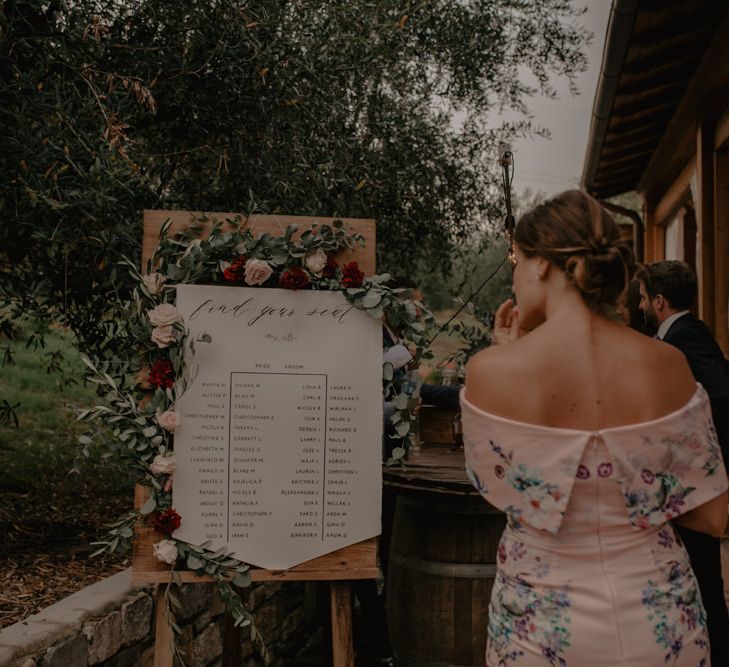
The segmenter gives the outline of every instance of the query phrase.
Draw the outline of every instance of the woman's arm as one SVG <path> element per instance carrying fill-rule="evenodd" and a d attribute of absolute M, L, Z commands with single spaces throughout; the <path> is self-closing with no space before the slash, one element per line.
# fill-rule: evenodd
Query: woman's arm
<path fill-rule="evenodd" d="M 708 534 L 714 537 L 721 537 L 726 530 L 729 505 L 729 492 L 724 493 L 678 517 L 674 521 L 678 524 L 692 530 Z"/>

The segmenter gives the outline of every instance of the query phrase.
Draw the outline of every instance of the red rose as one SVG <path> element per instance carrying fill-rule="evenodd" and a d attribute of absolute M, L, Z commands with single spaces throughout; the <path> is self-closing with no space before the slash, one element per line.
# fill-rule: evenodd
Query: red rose
<path fill-rule="evenodd" d="M 174 372 L 171 361 L 165 359 L 160 359 L 153 364 L 148 377 L 148 382 L 155 387 L 163 389 L 170 388 L 174 385 Z"/>
<path fill-rule="evenodd" d="M 246 256 L 241 255 L 232 261 L 230 265 L 223 271 L 224 280 L 231 282 L 243 282 L 245 274 L 244 268 L 247 260 Z"/>
<path fill-rule="evenodd" d="M 343 275 L 342 280 L 343 285 L 348 288 L 355 288 L 361 286 L 364 278 L 363 272 L 359 270 L 357 262 L 350 262 L 343 267 L 342 272 Z"/>
<path fill-rule="evenodd" d="M 283 272 L 279 279 L 279 285 L 287 289 L 295 290 L 307 288 L 310 284 L 309 278 L 305 271 L 302 268 L 294 266 Z"/>
<path fill-rule="evenodd" d="M 156 517 L 153 524 L 153 527 L 156 532 L 169 536 L 181 526 L 181 516 L 173 509 L 167 509 Z"/>
<path fill-rule="evenodd" d="M 336 276 L 336 272 L 338 267 L 338 263 L 331 257 L 327 257 L 327 261 L 322 271 L 322 276 L 326 279 L 334 279 Z"/>

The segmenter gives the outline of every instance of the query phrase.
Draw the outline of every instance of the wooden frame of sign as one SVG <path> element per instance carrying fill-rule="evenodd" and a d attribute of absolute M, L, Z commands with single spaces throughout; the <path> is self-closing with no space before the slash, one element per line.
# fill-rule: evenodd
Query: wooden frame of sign
<path fill-rule="evenodd" d="M 351 580 L 377 578 L 379 574 L 377 559 L 378 538 L 374 537 L 311 560 L 286 570 L 269 570 L 252 567 L 250 573 L 252 581 L 330 581 L 333 662 L 335 667 L 354 667 L 351 606 Z M 184 211 L 145 210 L 142 252 L 142 269 L 146 272 L 146 265 L 158 243 L 161 227 L 170 219 L 171 223 L 167 233 L 171 235 L 189 228 L 203 217 L 212 220 L 242 219 L 246 227 L 252 230 L 254 234 L 266 232 L 275 235 L 282 235 L 289 224 L 296 224 L 298 229 L 295 235 L 300 235 L 314 223 L 330 224 L 337 218 L 264 215 L 247 216 L 234 213 L 207 213 Z M 132 563 L 132 579 L 134 583 L 158 583 L 155 599 L 155 648 L 154 667 L 173 667 L 172 631 L 166 617 L 163 599 L 165 591 L 172 581 L 171 568 L 155 558 L 152 545 L 164 537 L 152 529 L 136 525 Z M 357 261 L 365 275 L 373 275 L 375 271 L 375 220 L 342 218 L 352 232 L 363 234 L 365 246 L 341 253 L 338 259 L 342 262 Z M 175 573 L 183 583 L 206 583 L 213 580 L 209 577 L 183 571 Z M 135 490 L 135 509 L 140 509 L 149 494 L 146 487 L 138 485 Z M 210 231 L 204 228 L 200 238 L 205 238 Z"/>

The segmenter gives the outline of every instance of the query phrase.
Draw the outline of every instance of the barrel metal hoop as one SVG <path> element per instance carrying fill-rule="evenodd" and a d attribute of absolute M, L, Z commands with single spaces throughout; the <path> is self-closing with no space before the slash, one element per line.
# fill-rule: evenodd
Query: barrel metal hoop
<path fill-rule="evenodd" d="M 394 651 L 397 667 L 470 667 L 470 665 L 465 665 L 449 662 L 435 662 L 422 660 L 418 658 L 407 656 L 403 656 Z"/>
<path fill-rule="evenodd" d="M 463 503 L 455 502 L 440 502 L 435 503 L 431 500 L 422 499 L 404 495 L 397 496 L 397 503 L 410 508 L 420 509 L 424 509 L 431 513 L 435 512 L 459 515 L 487 515 L 505 517 L 504 513 L 481 499 L 476 500 L 473 504 L 465 506 Z"/>
<path fill-rule="evenodd" d="M 497 564 L 448 563 L 423 559 L 416 556 L 403 554 L 398 552 L 392 552 L 390 556 L 390 562 L 399 565 L 404 569 L 429 575 L 458 578 L 486 578 L 496 576 Z"/>

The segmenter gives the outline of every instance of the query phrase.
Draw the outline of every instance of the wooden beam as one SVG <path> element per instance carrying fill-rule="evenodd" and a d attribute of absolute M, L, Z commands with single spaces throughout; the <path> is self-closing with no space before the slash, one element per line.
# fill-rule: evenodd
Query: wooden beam
<path fill-rule="evenodd" d="M 713 119 L 703 112 L 696 135 L 697 199 L 695 206 L 697 214 L 698 248 L 697 258 L 698 288 L 698 304 L 699 316 L 713 332 L 715 325 L 715 315 L 714 306 L 715 302 L 714 219 L 714 161 L 713 156 L 714 139 L 713 135 L 714 127 Z"/>
<path fill-rule="evenodd" d="M 692 53 L 687 54 L 686 51 L 679 51 L 661 48 L 653 51 L 650 56 L 635 59 L 631 61 L 628 58 L 622 71 L 622 75 L 639 75 L 650 72 L 652 74 L 660 75 L 665 71 L 685 65 L 687 60 L 696 60 L 700 58 L 700 52 L 691 58 Z"/>
<path fill-rule="evenodd" d="M 729 105 L 728 105 L 717 121 L 715 131 L 715 150 L 723 150 L 729 147 Z"/>
<path fill-rule="evenodd" d="M 165 598 L 168 586 L 168 584 L 159 584 L 154 595 L 155 605 L 155 623 L 154 656 L 153 667 L 173 667 L 173 631 L 171 626 L 167 617 L 167 607 Z"/>
<path fill-rule="evenodd" d="M 249 571 L 252 581 L 292 581 L 372 579 L 378 577 L 377 556 L 378 538 L 371 538 L 316 558 L 286 570 L 269 570 L 252 567 Z M 153 543 L 159 539 L 151 529 L 140 529 L 135 530 L 134 552 L 132 563 L 132 582 L 137 583 L 166 583 L 172 580 L 170 568 L 157 560 L 153 553 Z M 203 583 L 213 581 L 210 577 L 198 575 L 190 571 L 177 571 L 177 577 L 184 583 Z"/>
<path fill-rule="evenodd" d="M 648 193 L 670 182 L 696 151 L 695 131 L 700 108 L 703 100 L 709 92 L 724 88 L 729 81 L 729 14 L 725 14 L 684 93 L 662 139 L 644 173 L 637 187 L 638 191 Z"/>
<path fill-rule="evenodd" d="M 652 138 L 643 142 L 633 144 L 627 147 L 621 147 L 616 144 L 616 148 L 611 149 L 608 151 L 604 151 L 601 159 L 601 163 L 607 163 L 612 164 L 615 160 L 619 161 L 623 159 L 631 159 L 635 161 L 637 157 L 645 155 L 650 156 L 654 150 L 657 139 Z"/>
<path fill-rule="evenodd" d="M 690 160 L 684 167 L 679 175 L 665 192 L 657 203 L 655 207 L 654 217 L 655 223 L 664 227 L 673 215 L 685 202 L 690 193 L 690 185 L 691 177 L 695 170 L 696 166 L 696 160 Z"/>
<path fill-rule="evenodd" d="M 729 356 L 729 325 L 728 318 L 729 284 L 727 278 L 729 274 L 729 150 L 714 152 L 714 334 L 725 356 Z"/>
<path fill-rule="evenodd" d="M 650 132 L 657 129 L 662 134 L 665 129 L 667 122 L 666 118 L 655 118 L 651 111 L 646 111 L 645 116 L 647 120 L 641 120 L 640 126 L 643 131 Z M 618 121 L 609 125 L 609 133 L 616 134 L 634 130 L 635 124 L 639 119 L 638 117 L 628 120 Z"/>
<path fill-rule="evenodd" d="M 354 667 L 354 650 L 352 634 L 352 596 L 351 583 L 346 581 L 330 582 L 331 606 L 332 646 L 333 667 Z"/>
<path fill-rule="evenodd" d="M 667 93 L 647 99 L 638 95 L 635 96 L 635 101 L 629 102 L 625 102 L 620 106 L 614 107 L 611 118 L 629 118 L 635 115 L 648 111 L 655 114 L 668 114 L 669 119 L 672 116 L 673 110 L 677 105 L 680 99 L 680 95 Z"/>

